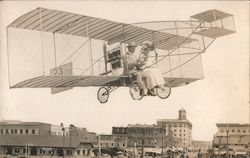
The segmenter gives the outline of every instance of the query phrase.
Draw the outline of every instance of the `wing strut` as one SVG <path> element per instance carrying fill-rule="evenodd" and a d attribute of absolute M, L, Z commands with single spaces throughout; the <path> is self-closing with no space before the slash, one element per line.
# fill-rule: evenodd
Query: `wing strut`
<path fill-rule="evenodd" d="M 42 56 L 43 71 L 43 76 L 45 76 L 45 68 L 44 59 L 44 55 L 43 40 L 43 30 L 42 19 L 42 15 L 41 8 L 39 8 L 39 16 L 40 28 L 41 38 L 41 42 Z"/>
<path fill-rule="evenodd" d="M 155 48 L 154 51 L 155 55 L 156 67 L 158 67 L 158 54 Z M 154 31 L 152 31 L 152 40 L 154 42 L 152 42 L 154 46 L 155 44 Z"/>
<path fill-rule="evenodd" d="M 85 17 L 85 21 L 86 31 L 87 35 L 86 35 L 89 41 L 89 49 L 91 60 L 91 65 L 93 65 L 93 60 L 92 47 L 91 40 L 89 36 L 89 34 L 88 21 L 87 17 Z M 91 68 L 91 75 L 93 75 L 94 71 L 93 66 Z"/>
<path fill-rule="evenodd" d="M 178 54 L 178 58 L 179 66 L 181 62 L 180 59 L 180 46 L 181 46 L 180 44 L 177 48 Z M 178 43 L 179 42 L 179 38 L 178 34 L 177 23 L 175 22 L 174 21 L 175 27 L 177 38 Z M 181 66 L 179 70 L 180 71 L 181 79 L 182 77 L 182 73 Z"/>
<path fill-rule="evenodd" d="M 54 56 L 55 64 L 55 68 L 57 68 L 57 60 L 56 49 L 56 45 L 55 32 L 53 32 L 53 36 L 54 50 Z"/>

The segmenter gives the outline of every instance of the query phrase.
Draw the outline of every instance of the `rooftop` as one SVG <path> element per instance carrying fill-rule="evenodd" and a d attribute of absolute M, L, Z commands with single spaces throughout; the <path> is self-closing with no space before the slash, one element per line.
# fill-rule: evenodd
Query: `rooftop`
<path fill-rule="evenodd" d="M 193 124 L 191 122 L 187 120 L 173 119 L 157 119 L 157 123 L 159 123 L 163 122 L 164 124 L 164 122 L 169 123 L 187 123 L 191 125 Z"/>
<path fill-rule="evenodd" d="M 250 124 L 246 124 L 234 123 L 216 123 L 216 126 L 219 127 L 250 127 Z"/>
<path fill-rule="evenodd" d="M 153 128 L 157 127 L 156 128 L 160 126 L 153 124 L 154 125 L 140 124 L 131 125 L 133 124 L 128 124 L 128 127 L 133 127 L 146 128 Z"/>
<path fill-rule="evenodd" d="M 3 120 L 5 121 L 0 121 L 0 125 L 41 125 L 39 124 L 51 125 L 51 124 L 39 122 L 23 122 L 19 120 Z"/>

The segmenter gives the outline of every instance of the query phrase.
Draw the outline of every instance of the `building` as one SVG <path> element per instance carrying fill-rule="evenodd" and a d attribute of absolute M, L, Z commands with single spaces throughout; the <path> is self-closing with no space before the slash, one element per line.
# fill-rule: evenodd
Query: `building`
<path fill-rule="evenodd" d="M 128 127 L 112 127 L 112 134 L 115 135 L 127 135 L 128 134 L 127 131 Z"/>
<path fill-rule="evenodd" d="M 125 149 L 127 146 L 127 136 L 125 135 L 118 135 L 120 134 L 112 135 L 114 134 L 110 135 L 108 135 L 102 134 L 104 135 L 99 135 L 99 143 L 98 143 L 102 149 L 107 148 L 114 148 Z"/>
<path fill-rule="evenodd" d="M 216 125 L 218 129 L 218 130 L 214 137 L 213 142 L 215 148 L 219 148 L 219 149 L 227 147 L 227 146 L 235 151 L 246 151 L 248 147 L 249 149 L 250 143 L 250 124 L 229 123 L 228 123 L 217 123 Z"/>
<path fill-rule="evenodd" d="M 203 152 L 207 152 L 211 147 L 211 142 L 209 141 L 203 141 L 197 140 L 193 140 L 192 143 L 192 147 L 197 150 Z"/>
<path fill-rule="evenodd" d="M 10 154 L 15 155 L 59 155 L 57 156 L 66 155 L 74 155 L 79 154 L 81 155 L 91 153 L 91 148 L 92 144 L 97 142 L 95 134 L 87 131 L 86 128 L 80 128 L 73 126 L 75 125 L 70 125 L 70 127 L 58 126 L 53 125 L 45 123 L 37 122 L 32 122 L 10 121 L 2 121 L 0 124 L 0 155 Z"/>
<path fill-rule="evenodd" d="M 157 122 L 158 126 L 161 126 L 166 129 L 166 134 L 169 140 L 167 145 L 170 146 L 182 146 L 184 147 L 191 146 L 192 142 L 192 124 L 191 122 L 187 120 L 186 112 L 184 109 L 180 109 L 182 110 L 179 110 L 179 114 L 178 119 L 158 119 Z"/>
<path fill-rule="evenodd" d="M 166 134 L 165 135 L 166 130 L 156 125 L 143 125 L 138 124 L 134 125 L 128 125 L 127 130 L 127 146 L 130 147 L 135 147 L 133 146 L 142 147 L 160 147 L 164 146 L 164 142 Z"/>

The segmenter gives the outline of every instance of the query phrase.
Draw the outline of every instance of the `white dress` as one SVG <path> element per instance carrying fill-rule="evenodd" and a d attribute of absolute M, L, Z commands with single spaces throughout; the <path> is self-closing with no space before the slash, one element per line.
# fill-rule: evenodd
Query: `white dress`
<path fill-rule="evenodd" d="M 145 62 L 144 68 L 142 72 L 142 76 L 145 80 L 146 85 L 147 89 L 150 89 L 155 88 L 155 87 L 160 85 L 164 85 L 165 83 L 162 73 L 160 69 L 153 66 L 152 65 L 153 63 L 150 58 L 147 58 L 147 60 Z"/>

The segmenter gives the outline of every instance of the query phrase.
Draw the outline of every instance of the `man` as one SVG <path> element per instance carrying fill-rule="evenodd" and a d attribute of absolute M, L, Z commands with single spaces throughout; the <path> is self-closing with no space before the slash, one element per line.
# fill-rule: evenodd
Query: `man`
<path fill-rule="evenodd" d="M 147 90 L 145 85 L 142 79 L 141 71 L 140 73 L 137 69 L 138 65 L 140 65 L 140 64 L 137 59 L 135 55 L 134 54 L 135 50 L 137 46 L 138 45 L 134 42 L 129 42 L 131 43 L 128 43 L 127 47 L 128 51 L 126 52 L 125 61 L 125 73 L 131 74 L 133 73 L 135 74 L 139 89 L 142 91 L 143 95 L 146 95 L 147 94 Z"/>

